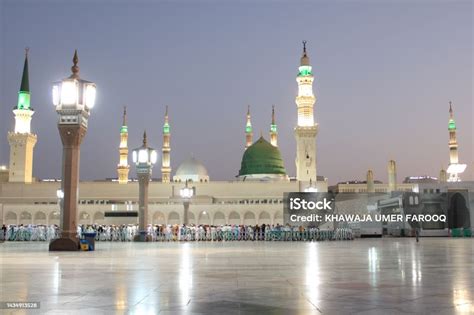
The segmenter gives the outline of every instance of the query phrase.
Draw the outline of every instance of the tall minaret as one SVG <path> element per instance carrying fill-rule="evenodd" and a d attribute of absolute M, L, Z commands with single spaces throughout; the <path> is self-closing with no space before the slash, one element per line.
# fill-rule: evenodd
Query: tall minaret
<path fill-rule="evenodd" d="M 397 176 L 396 163 L 394 160 L 390 160 L 388 164 L 387 170 L 388 172 L 388 192 L 396 191 L 397 187 Z"/>
<path fill-rule="evenodd" d="M 170 129 L 168 113 L 168 106 L 166 106 L 165 115 L 165 119 L 163 127 L 163 136 L 162 159 L 162 167 L 161 169 L 162 173 L 162 182 L 167 183 L 171 182 L 170 181 L 171 170 L 170 163 Z"/>
<path fill-rule="evenodd" d="M 449 175 L 447 181 L 450 182 L 457 182 L 461 181 L 460 175 L 464 172 L 466 168 L 466 164 L 459 164 L 458 151 L 458 146 L 456 134 L 456 129 L 457 131 L 456 124 L 454 118 L 454 112 L 452 107 L 452 103 L 450 100 L 449 105 L 449 111 L 450 117 L 448 126 L 449 136 L 450 161 L 447 171 Z"/>
<path fill-rule="evenodd" d="M 253 134 L 251 120 L 250 109 L 250 105 L 248 105 L 247 117 L 246 124 L 245 132 L 246 136 L 246 144 L 245 148 L 247 148 L 252 145 L 253 141 Z"/>
<path fill-rule="evenodd" d="M 30 92 L 29 85 L 28 62 L 28 48 L 25 49 L 25 58 L 22 78 L 20 90 L 18 94 L 18 103 L 13 112 L 15 116 L 15 126 L 14 131 L 8 133 L 8 139 L 10 147 L 9 180 L 11 182 L 15 182 L 32 183 L 33 154 L 33 150 L 37 140 L 37 136 L 31 133 L 31 120 L 34 113 L 33 109 L 30 106 Z"/>
<path fill-rule="evenodd" d="M 277 147 L 278 136 L 277 127 L 275 120 L 275 109 L 273 104 L 272 107 L 272 120 L 270 128 L 270 142 L 273 146 Z"/>
<path fill-rule="evenodd" d="M 374 177 L 373 171 L 369 169 L 367 172 L 366 178 L 367 188 L 367 192 L 369 193 L 373 193 L 375 192 Z"/>
<path fill-rule="evenodd" d="M 295 128 L 296 148 L 296 173 L 297 180 L 309 182 L 310 179 L 316 181 L 317 177 L 316 160 L 316 137 L 318 130 L 318 124 L 314 122 L 313 112 L 313 108 L 316 101 L 316 98 L 313 92 L 312 86 L 314 78 L 306 49 L 306 41 L 303 41 L 303 55 L 300 61 L 299 72 L 296 78 L 298 85 L 298 94 L 295 101 L 296 101 L 298 116 L 298 122 Z"/>
<path fill-rule="evenodd" d="M 118 180 L 119 184 L 128 184 L 128 179 L 129 169 L 130 167 L 128 163 L 128 129 L 126 120 L 127 116 L 126 107 L 124 107 L 123 116 L 123 121 L 122 126 L 120 130 L 120 143 L 119 150 L 120 158 L 118 166 L 117 164 Z"/>

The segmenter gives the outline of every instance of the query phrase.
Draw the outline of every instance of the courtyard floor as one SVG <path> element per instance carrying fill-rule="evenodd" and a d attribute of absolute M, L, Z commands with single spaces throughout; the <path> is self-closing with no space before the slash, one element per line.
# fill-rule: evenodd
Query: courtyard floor
<path fill-rule="evenodd" d="M 0 302 L 40 302 L 40 309 L 28 313 L 49 314 L 312 314 L 390 314 L 409 313 L 474 314 L 474 239 L 424 238 L 418 244 L 410 238 L 393 239 L 366 239 L 350 241 L 307 243 L 295 242 L 156 243 L 98 243 L 95 252 L 48 252 L 47 242 L 6 242 L 0 244 Z M 0 310 L 0 313 L 25 314 L 23 310 Z"/>

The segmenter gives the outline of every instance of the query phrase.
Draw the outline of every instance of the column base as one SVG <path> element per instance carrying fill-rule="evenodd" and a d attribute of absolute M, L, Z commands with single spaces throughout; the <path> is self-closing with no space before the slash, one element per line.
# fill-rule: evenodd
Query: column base
<path fill-rule="evenodd" d="M 61 238 L 55 239 L 50 242 L 49 247 L 49 251 L 79 251 L 80 247 L 78 238 L 71 238 L 63 237 Z"/>
<path fill-rule="evenodd" d="M 140 231 L 139 234 L 135 235 L 133 241 L 136 242 L 150 242 L 152 241 L 152 237 L 151 235 L 147 235 L 147 232 L 145 231 Z"/>

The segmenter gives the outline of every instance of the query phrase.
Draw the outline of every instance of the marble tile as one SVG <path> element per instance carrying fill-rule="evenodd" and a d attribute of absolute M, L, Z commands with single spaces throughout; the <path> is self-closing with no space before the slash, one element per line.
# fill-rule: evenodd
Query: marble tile
<path fill-rule="evenodd" d="M 98 243 L 95 252 L 47 252 L 47 243 L 8 242 L 0 244 L 0 301 L 41 301 L 41 309 L 27 312 L 23 310 L 0 310 L 1 314 L 239 314 L 390 314 L 411 313 L 434 314 L 474 314 L 474 239 L 423 238 L 419 244 L 410 239 L 392 239 L 356 240 L 352 242 L 324 242 L 316 243 L 294 242 L 158 243 Z"/>

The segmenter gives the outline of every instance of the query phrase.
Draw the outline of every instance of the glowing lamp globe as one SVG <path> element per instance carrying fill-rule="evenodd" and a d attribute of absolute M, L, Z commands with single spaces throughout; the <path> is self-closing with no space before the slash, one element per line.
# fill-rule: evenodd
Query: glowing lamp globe
<path fill-rule="evenodd" d="M 185 187 L 180 189 L 180 196 L 183 198 L 189 199 L 190 198 L 193 196 L 194 192 L 193 188 L 188 187 L 188 181 L 186 181 L 186 183 Z"/>
<path fill-rule="evenodd" d="M 137 148 L 132 151 L 132 157 L 133 163 L 135 163 L 138 168 L 149 168 L 153 167 L 153 165 L 157 163 L 158 158 L 158 154 L 156 150 L 147 146 L 146 134 L 144 134 L 143 144 L 141 147 Z"/>

